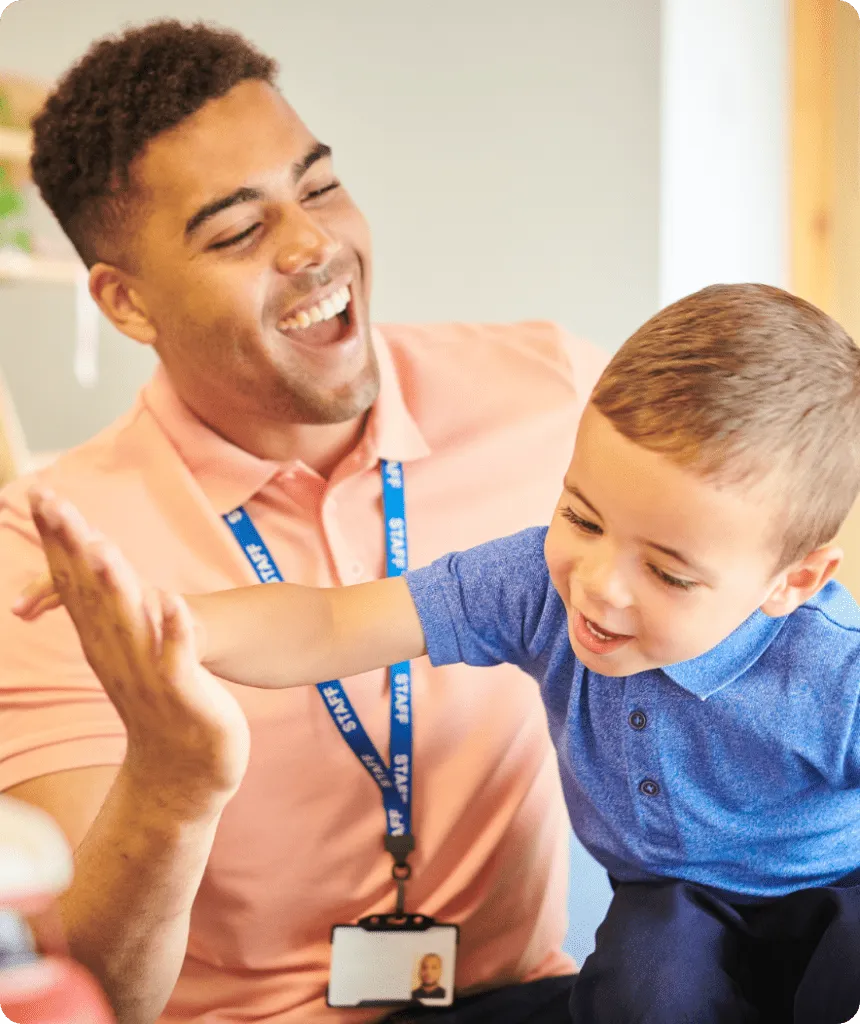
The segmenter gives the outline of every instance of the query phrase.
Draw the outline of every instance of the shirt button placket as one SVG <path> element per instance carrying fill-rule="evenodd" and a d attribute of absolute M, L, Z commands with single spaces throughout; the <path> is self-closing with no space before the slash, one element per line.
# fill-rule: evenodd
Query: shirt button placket
<path fill-rule="evenodd" d="M 648 723 L 646 714 L 640 710 L 635 710 L 629 714 L 628 721 L 630 727 L 637 731 L 645 729 Z"/>
<path fill-rule="evenodd" d="M 648 726 L 648 718 L 644 711 L 637 709 L 630 712 L 628 719 L 629 727 L 637 732 L 641 732 Z M 659 795 L 661 790 L 659 783 L 650 777 L 646 777 L 639 782 L 638 789 L 641 794 L 647 797 L 654 797 Z"/>
<path fill-rule="evenodd" d="M 668 856 L 676 856 L 681 849 L 681 839 L 675 819 L 672 804 L 673 787 L 671 762 L 664 763 L 665 754 L 661 747 L 660 727 L 665 724 L 659 717 L 662 713 L 659 682 L 649 673 L 627 678 L 624 695 L 623 717 L 619 723 L 627 758 L 629 792 L 632 806 L 634 835 L 633 845 L 638 855 L 650 862 L 665 863 Z"/>

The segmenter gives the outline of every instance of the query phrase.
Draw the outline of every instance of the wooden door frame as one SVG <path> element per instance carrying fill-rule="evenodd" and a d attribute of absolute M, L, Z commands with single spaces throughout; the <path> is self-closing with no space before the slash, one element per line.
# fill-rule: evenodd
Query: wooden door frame
<path fill-rule="evenodd" d="M 790 0 L 790 200 L 789 225 L 791 290 L 828 312 L 833 310 L 836 292 L 832 256 L 835 190 L 834 146 L 835 127 L 834 97 L 835 9 L 840 0 Z"/>

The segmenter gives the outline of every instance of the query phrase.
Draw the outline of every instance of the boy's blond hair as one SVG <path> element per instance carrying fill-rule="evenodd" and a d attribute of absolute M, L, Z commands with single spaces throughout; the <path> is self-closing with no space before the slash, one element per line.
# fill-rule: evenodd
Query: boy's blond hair
<path fill-rule="evenodd" d="M 778 288 L 754 284 L 710 286 L 663 309 L 639 329 L 615 355 L 596 386 L 591 402 L 624 437 L 722 484 L 739 485 L 773 479 L 784 501 L 779 527 L 780 570 L 836 536 L 860 489 L 860 351 L 839 324 L 814 306 Z"/>

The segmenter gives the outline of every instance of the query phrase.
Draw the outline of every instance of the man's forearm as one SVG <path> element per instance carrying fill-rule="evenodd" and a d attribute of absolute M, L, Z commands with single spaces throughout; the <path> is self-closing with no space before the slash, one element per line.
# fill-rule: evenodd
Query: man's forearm
<path fill-rule="evenodd" d="M 100 812 L 76 853 L 74 882 L 61 901 L 62 916 L 72 954 L 92 971 L 103 987 L 121 1024 L 152 1024 L 161 1013 L 173 989 L 183 963 L 188 939 L 190 913 L 211 849 L 224 800 L 211 807 L 193 807 L 169 794 L 150 794 L 121 769 Z"/>

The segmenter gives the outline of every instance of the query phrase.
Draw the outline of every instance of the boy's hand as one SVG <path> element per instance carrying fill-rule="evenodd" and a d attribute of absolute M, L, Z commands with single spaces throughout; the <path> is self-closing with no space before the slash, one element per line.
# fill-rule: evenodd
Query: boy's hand
<path fill-rule="evenodd" d="M 199 664 L 191 616 L 183 599 L 143 586 L 118 548 L 92 529 L 69 502 L 60 502 L 49 492 L 31 492 L 32 515 L 43 542 L 51 576 L 30 586 L 12 609 L 23 619 L 32 619 L 62 603 L 71 616 L 87 659 L 127 728 L 128 744 L 125 765 L 134 777 L 191 813 L 233 794 L 247 767 L 249 742 L 248 725 L 240 706 L 222 684 Z"/>

